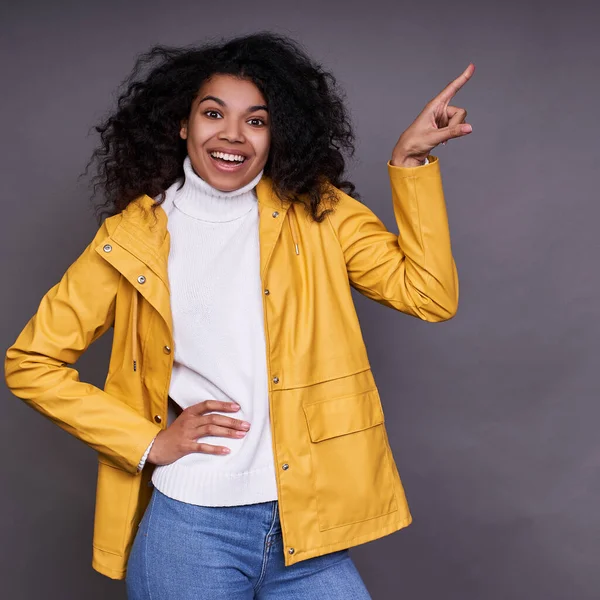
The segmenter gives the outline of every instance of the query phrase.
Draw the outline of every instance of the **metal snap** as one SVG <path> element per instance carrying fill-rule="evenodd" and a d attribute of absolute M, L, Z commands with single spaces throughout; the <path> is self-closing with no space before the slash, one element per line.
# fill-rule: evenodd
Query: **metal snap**
<path fill-rule="evenodd" d="M 288 551 L 289 554 L 294 554 L 295 550 L 294 548 L 289 548 Z"/>
<path fill-rule="evenodd" d="M 276 376 L 275 377 L 274 376 L 272 380 L 274 383 L 278 383 L 279 382 L 279 378 Z"/>
<path fill-rule="evenodd" d="M 269 295 L 270 293 L 269 289 L 265 289 L 264 293 L 266 294 L 264 295 Z"/>
<path fill-rule="evenodd" d="M 145 283 L 146 279 L 145 276 L 141 275 L 139 277 L 138 275 L 137 281 L 141 284 Z"/>
<path fill-rule="evenodd" d="M 163 349 L 166 354 L 170 354 L 171 353 L 171 349 L 170 346 L 166 345 L 163 348 Z"/>
<path fill-rule="evenodd" d="M 283 471 L 284 470 L 287 470 L 289 467 L 290 466 L 286 463 L 285 462 L 282 466 Z"/>
<path fill-rule="evenodd" d="M 112 250 L 112 246 L 110 244 L 106 244 L 105 246 L 104 244 L 103 250 L 106 252 L 110 252 Z"/>
<path fill-rule="evenodd" d="M 272 214 L 272 217 L 276 218 L 279 214 L 279 212 L 278 211 L 274 211 Z"/>
<path fill-rule="evenodd" d="M 154 418 L 155 422 L 160 423 L 162 422 L 162 417 L 158 414 L 154 416 Z"/>

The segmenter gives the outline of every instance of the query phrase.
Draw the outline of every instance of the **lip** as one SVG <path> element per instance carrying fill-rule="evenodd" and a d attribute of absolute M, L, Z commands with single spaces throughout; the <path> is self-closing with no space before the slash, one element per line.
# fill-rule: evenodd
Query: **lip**
<path fill-rule="evenodd" d="M 214 168 L 221 172 L 226 173 L 231 173 L 240 171 L 244 169 L 250 160 L 248 157 L 240 164 L 233 164 L 235 163 L 228 164 L 220 161 L 212 157 L 209 151 L 208 155 L 210 161 Z M 235 153 L 228 152 L 234 154 L 242 154 L 238 152 Z"/>
<path fill-rule="evenodd" d="M 230 148 L 222 147 L 215 147 L 217 148 L 212 148 L 208 150 L 209 156 L 211 152 L 220 152 L 228 154 L 240 155 L 246 157 L 244 158 L 248 159 L 248 155 L 244 152 L 242 152 L 239 150 Z"/>

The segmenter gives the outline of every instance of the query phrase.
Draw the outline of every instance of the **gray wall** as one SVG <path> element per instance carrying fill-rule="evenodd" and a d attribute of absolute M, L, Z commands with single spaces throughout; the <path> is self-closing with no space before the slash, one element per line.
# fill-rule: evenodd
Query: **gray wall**
<path fill-rule="evenodd" d="M 113 105 L 114 91 L 133 65 L 134 57 L 154 43 L 189 44 L 214 35 L 232 35 L 265 28 L 292 35 L 337 75 L 347 92 L 358 135 L 358 153 L 349 171 L 364 199 L 391 229 L 395 228 L 385 164 L 398 137 L 428 101 L 473 61 L 477 71 L 453 102 L 466 108 L 474 133 L 433 151 L 440 159 L 461 289 L 459 314 L 450 322 L 431 326 L 354 295 L 373 367 L 382 395 L 389 434 L 414 517 L 411 527 L 350 551 L 374 599 L 598 599 L 600 452 L 598 392 L 598 202 L 597 185 L 599 68 L 598 11 L 591 3 L 528 2 L 322 2 L 146 2 L 26 2 L 0 8 L 1 191 L 3 211 L 0 240 L 2 277 L 0 347 L 7 348 L 36 309 L 40 299 L 88 243 L 96 230 L 85 181 L 77 180 L 97 140 L 87 131 Z M 96 574 L 90 567 L 96 454 L 24 405 L 3 387 L 0 431 L 2 488 L 0 546 L 3 598 L 125 598 L 124 585 Z M 101 386 L 108 365 L 109 333 L 78 361 L 82 378 Z"/>

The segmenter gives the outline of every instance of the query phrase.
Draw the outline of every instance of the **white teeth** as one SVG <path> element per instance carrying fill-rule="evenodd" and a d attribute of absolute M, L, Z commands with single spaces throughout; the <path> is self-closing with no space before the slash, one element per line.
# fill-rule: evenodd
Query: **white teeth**
<path fill-rule="evenodd" d="M 219 158 L 229 161 L 244 161 L 245 159 L 246 158 L 240 155 L 228 154 L 220 152 L 216 152 L 214 151 L 210 153 L 212 157 Z"/>

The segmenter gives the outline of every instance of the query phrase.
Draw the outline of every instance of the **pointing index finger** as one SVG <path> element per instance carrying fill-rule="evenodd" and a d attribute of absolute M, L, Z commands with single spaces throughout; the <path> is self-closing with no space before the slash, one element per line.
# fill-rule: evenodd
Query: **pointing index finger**
<path fill-rule="evenodd" d="M 434 100 L 434 102 L 440 101 L 445 102 L 449 102 L 451 99 L 471 77 L 475 69 L 474 63 L 470 63 L 463 73 L 445 87 Z"/>

